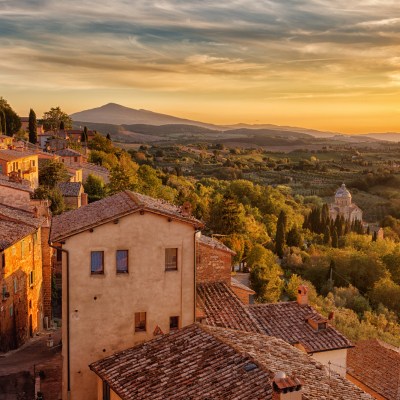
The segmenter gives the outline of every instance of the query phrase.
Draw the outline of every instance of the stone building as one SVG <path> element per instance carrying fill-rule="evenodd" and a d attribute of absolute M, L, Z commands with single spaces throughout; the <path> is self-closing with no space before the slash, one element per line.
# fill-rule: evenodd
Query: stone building
<path fill-rule="evenodd" d="M 44 316 L 43 303 L 42 253 L 41 240 L 42 231 L 41 227 L 44 222 L 44 218 L 36 217 L 33 213 L 0 204 L 0 260 L 1 266 L 0 285 L 1 289 L 0 324 L 0 351 L 7 351 L 18 347 L 22 344 L 37 331 L 41 329 Z"/>
<path fill-rule="evenodd" d="M 329 213 L 331 219 L 335 220 L 337 216 L 343 216 L 345 220 L 352 222 L 357 220 L 362 222 L 363 212 L 356 204 L 352 203 L 352 198 L 351 194 L 343 183 L 340 188 L 336 191 L 334 199 L 334 203 L 329 204 Z"/>
<path fill-rule="evenodd" d="M 24 179 L 30 182 L 30 186 L 33 188 L 38 188 L 38 156 L 34 153 L 20 149 L 0 149 L 0 174 L 8 176 L 14 176 L 22 181 Z"/>
<path fill-rule="evenodd" d="M 201 223 L 183 210 L 166 202 L 128 191 L 126 191 L 52 218 L 51 241 L 62 249 L 63 319 L 63 399 L 89 400 L 97 398 L 97 377 L 89 368 L 89 364 L 123 349 L 151 339 L 155 336 L 192 324 L 195 320 L 195 234 Z"/>

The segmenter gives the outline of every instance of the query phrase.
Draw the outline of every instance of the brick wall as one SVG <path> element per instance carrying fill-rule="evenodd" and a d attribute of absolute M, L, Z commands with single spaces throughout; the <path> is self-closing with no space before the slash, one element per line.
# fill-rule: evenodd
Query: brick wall
<path fill-rule="evenodd" d="M 232 256 L 231 253 L 206 245 L 200 242 L 197 242 L 196 259 L 196 279 L 198 283 L 202 283 L 223 281 L 230 285 L 231 281 L 231 260 Z"/>
<path fill-rule="evenodd" d="M 233 285 L 232 284 L 231 288 L 238 298 L 245 304 L 250 304 L 250 296 L 252 293 L 247 290 L 243 289 L 240 288 Z"/>

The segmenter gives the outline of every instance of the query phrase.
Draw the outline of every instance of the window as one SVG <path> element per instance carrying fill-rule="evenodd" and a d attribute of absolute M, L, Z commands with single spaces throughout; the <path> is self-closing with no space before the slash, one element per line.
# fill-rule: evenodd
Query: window
<path fill-rule="evenodd" d="M 116 272 L 119 273 L 128 273 L 128 250 L 117 250 L 116 255 Z"/>
<path fill-rule="evenodd" d="M 31 271 L 29 275 L 29 285 L 31 288 L 34 284 L 35 280 L 35 271 Z"/>
<path fill-rule="evenodd" d="M 146 330 L 146 312 L 139 312 L 135 313 L 135 332 L 145 332 Z"/>
<path fill-rule="evenodd" d="M 18 281 L 17 277 L 14 277 L 13 283 L 14 285 L 14 293 L 17 293 L 18 289 Z"/>
<path fill-rule="evenodd" d="M 179 329 L 179 317 L 177 316 L 172 316 L 174 317 L 170 317 L 170 331 Z"/>
<path fill-rule="evenodd" d="M 178 249 L 176 248 L 166 248 L 165 251 L 165 270 L 177 270 L 177 259 Z"/>
<path fill-rule="evenodd" d="M 107 382 L 103 381 L 103 400 L 110 400 L 110 387 Z"/>
<path fill-rule="evenodd" d="M 92 251 L 91 254 L 91 274 L 104 274 L 104 252 L 102 251 Z"/>
<path fill-rule="evenodd" d="M 4 251 L 1 255 L 2 265 L 2 269 L 5 269 L 6 267 L 6 260 Z"/>
<path fill-rule="evenodd" d="M 78 157 L 74 157 L 74 162 L 78 162 Z"/>

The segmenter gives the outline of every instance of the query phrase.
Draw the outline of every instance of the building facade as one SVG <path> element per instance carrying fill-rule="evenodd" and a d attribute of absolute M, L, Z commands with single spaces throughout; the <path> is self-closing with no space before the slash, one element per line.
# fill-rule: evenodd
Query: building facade
<path fill-rule="evenodd" d="M 340 188 L 336 191 L 334 199 L 334 203 L 329 204 L 329 208 L 330 218 L 334 220 L 339 216 L 343 216 L 346 221 L 353 222 L 357 220 L 362 222 L 363 212 L 356 204 L 352 203 L 352 198 L 351 194 L 347 189 L 344 183 L 343 183 Z"/>
<path fill-rule="evenodd" d="M 96 398 L 97 383 L 95 374 L 89 370 L 89 364 L 118 351 L 153 338 L 160 334 L 189 325 L 195 321 L 195 234 L 200 222 L 182 213 L 180 209 L 167 203 L 134 193 L 126 191 L 56 217 L 52 223 L 51 241 L 63 248 L 63 398 L 90 400 Z"/>

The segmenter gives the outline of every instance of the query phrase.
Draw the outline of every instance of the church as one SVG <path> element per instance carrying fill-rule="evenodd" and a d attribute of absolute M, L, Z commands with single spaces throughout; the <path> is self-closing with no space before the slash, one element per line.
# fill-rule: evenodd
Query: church
<path fill-rule="evenodd" d="M 335 196 L 334 203 L 329 204 L 329 213 L 331 219 L 335 220 L 337 216 L 342 216 L 348 221 L 353 222 L 357 220 L 362 221 L 363 212 L 356 204 L 352 203 L 352 197 L 345 184 L 343 183 L 340 188 L 336 191 Z"/>

